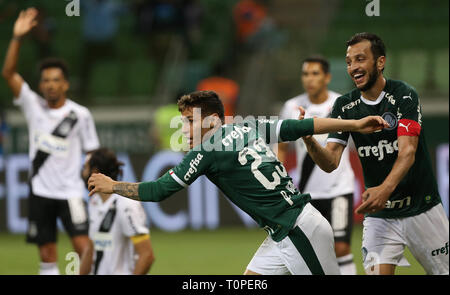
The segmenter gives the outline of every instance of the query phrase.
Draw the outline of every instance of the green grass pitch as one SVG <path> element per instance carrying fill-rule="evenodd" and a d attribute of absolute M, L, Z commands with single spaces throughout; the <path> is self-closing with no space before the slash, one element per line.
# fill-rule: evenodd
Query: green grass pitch
<path fill-rule="evenodd" d="M 211 231 L 207 230 L 195 231 L 190 230 L 170 233 L 156 230 L 151 231 L 151 237 L 156 259 L 149 274 L 162 275 L 229 275 L 242 274 L 253 255 L 266 236 L 265 231 L 258 229 L 232 228 L 224 228 Z M 38 274 L 38 250 L 34 245 L 26 244 L 24 235 L 14 235 L 6 233 L 0 233 L 0 275 Z M 355 225 L 352 237 L 352 248 L 359 274 L 364 274 L 362 266 L 361 243 L 362 225 Z M 58 245 L 59 267 L 62 274 L 66 274 L 65 269 L 70 261 L 65 259 L 67 254 L 72 251 L 70 241 L 64 233 L 60 233 Z M 395 274 L 416 275 L 426 274 L 423 269 L 407 249 L 405 256 L 410 263 L 411 267 L 398 267 Z"/>

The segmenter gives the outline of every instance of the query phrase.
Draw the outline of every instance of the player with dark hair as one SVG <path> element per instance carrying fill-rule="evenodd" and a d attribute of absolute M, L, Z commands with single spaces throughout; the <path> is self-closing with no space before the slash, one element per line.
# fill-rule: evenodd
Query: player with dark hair
<path fill-rule="evenodd" d="M 380 115 L 389 123 L 390 127 L 374 134 L 361 134 L 353 132 L 334 132 L 329 135 L 326 147 L 322 147 L 314 138 L 305 138 L 304 141 L 312 158 L 324 171 L 331 172 L 338 167 L 344 149 L 350 136 L 355 143 L 362 166 L 366 190 L 362 195 L 363 202 L 355 211 L 365 215 L 362 246 L 364 267 L 367 273 L 376 274 L 394 274 L 396 266 L 409 265 L 403 255 L 405 245 L 409 248 L 414 256 L 429 274 L 449 274 L 449 255 L 435 255 L 435 250 L 444 248 L 448 245 L 449 235 L 449 223 L 440 198 L 425 140 L 422 114 L 418 94 L 413 87 L 404 82 L 385 78 L 383 74 L 386 58 L 384 42 L 377 36 L 370 33 L 357 33 L 347 43 L 346 63 L 348 73 L 357 88 L 338 98 L 333 106 L 332 117 L 342 119 L 357 119 L 370 115 Z"/>
<path fill-rule="evenodd" d="M 353 220 L 353 194 L 355 182 L 354 174 L 351 166 L 349 150 L 344 151 L 340 165 L 333 173 L 328 174 L 319 168 L 310 157 L 302 140 L 296 140 L 295 144 L 297 164 L 300 179 L 298 185 L 300 192 L 308 192 L 312 197 L 311 203 L 329 222 L 333 230 L 335 241 L 335 250 L 341 274 L 346 275 L 356 275 L 356 268 L 351 251 L 351 239 Z M 305 108 L 305 118 L 318 117 L 325 118 L 330 116 L 332 107 L 336 99 L 341 95 L 327 88 L 331 78 L 329 62 L 324 57 L 316 55 L 305 58 L 302 63 L 301 74 L 301 81 L 305 92 L 286 101 L 280 112 L 280 119 L 293 119 L 298 118 L 300 114 L 299 107 Z M 279 159 L 284 161 L 289 147 L 289 143 L 282 143 L 278 144 L 279 152 Z M 326 143 L 327 134 L 313 136 L 323 147 Z"/>
<path fill-rule="evenodd" d="M 295 187 L 283 166 L 270 149 L 269 144 L 274 141 L 291 141 L 306 135 L 338 131 L 372 132 L 388 126 L 386 122 L 379 117 L 370 117 L 352 121 L 322 118 L 300 120 L 270 120 L 264 119 L 254 120 L 247 118 L 240 123 L 224 124 L 224 108 L 216 93 L 209 91 L 199 91 L 181 97 L 178 104 L 183 120 L 182 132 L 187 137 L 190 149 L 180 164 L 171 169 L 156 181 L 137 183 L 117 182 L 102 174 L 92 174 L 88 182 L 90 195 L 97 193 L 115 193 L 135 200 L 156 202 L 161 201 L 194 182 L 200 175 L 206 175 L 213 183 L 217 185 L 232 202 L 252 217 L 269 235 L 256 253 L 244 274 L 340 274 L 334 251 L 334 242 L 332 230 L 329 224 L 314 207 L 309 204 L 310 194 L 301 194 Z"/>
<path fill-rule="evenodd" d="M 30 185 L 30 196 L 28 200 L 28 222 L 27 242 L 38 244 L 40 260 L 40 274 L 59 274 L 57 263 L 57 218 L 59 217 L 71 239 L 74 249 L 80 256 L 87 248 L 89 244 L 88 231 L 88 222 L 86 208 L 83 198 L 85 189 L 79 172 L 81 168 L 82 152 L 88 152 L 99 147 L 99 142 L 92 117 L 88 109 L 67 98 L 66 94 L 69 88 L 68 69 L 64 62 L 58 59 L 47 59 L 41 63 L 39 87 L 42 96 L 33 91 L 16 70 L 22 38 L 37 24 L 36 18 L 37 12 L 33 7 L 21 12 L 14 25 L 13 36 L 8 48 L 2 71 L 2 75 L 11 89 L 14 96 L 14 104 L 19 106 L 23 112 L 28 124 L 29 136 L 29 156 L 32 162 L 29 181 Z"/>
<path fill-rule="evenodd" d="M 114 275 L 123 274 L 135 274 L 142 275 L 147 274 L 154 260 L 154 256 L 149 234 L 149 230 L 146 224 L 146 216 L 142 205 L 138 202 L 121 197 L 116 194 L 98 193 L 90 198 L 88 206 L 90 223 L 89 228 L 89 234 L 91 241 L 89 249 L 82 258 L 80 274 Z M 122 172 L 121 167 L 123 163 L 119 162 L 114 152 L 106 148 L 101 148 L 94 151 L 87 156 L 82 172 L 82 176 L 86 184 L 90 176 L 94 173 L 101 173 L 115 180 L 120 179 Z"/>

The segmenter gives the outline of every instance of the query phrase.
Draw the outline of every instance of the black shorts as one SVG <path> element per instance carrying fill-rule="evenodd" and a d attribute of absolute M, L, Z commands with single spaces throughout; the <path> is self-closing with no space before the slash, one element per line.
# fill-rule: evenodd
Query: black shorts
<path fill-rule="evenodd" d="M 333 230 L 334 234 L 335 242 L 345 242 L 350 244 L 352 228 L 353 224 L 353 193 L 328 199 L 312 199 L 311 204 L 327 219 L 331 226 Z"/>
<path fill-rule="evenodd" d="M 70 237 L 73 237 L 81 235 L 88 235 L 88 231 L 89 227 L 86 203 L 80 198 L 67 200 L 46 198 L 34 195 L 31 191 L 28 203 L 28 227 L 26 241 L 29 243 L 34 243 L 40 245 L 48 243 L 56 243 L 57 239 L 57 218 L 60 218 L 65 230 Z"/>

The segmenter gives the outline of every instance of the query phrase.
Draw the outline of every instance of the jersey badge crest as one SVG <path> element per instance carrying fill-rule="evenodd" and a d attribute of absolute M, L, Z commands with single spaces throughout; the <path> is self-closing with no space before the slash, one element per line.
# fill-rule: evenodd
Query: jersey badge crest
<path fill-rule="evenodd" d="M 382 116 L 382 118 L 391 126 L 387 128 L 384 129 L 388 130 L 392 130 L 396 128 L 398 124 L 398 120 L 396 116 L 390 112 L 385 112 Z"/>

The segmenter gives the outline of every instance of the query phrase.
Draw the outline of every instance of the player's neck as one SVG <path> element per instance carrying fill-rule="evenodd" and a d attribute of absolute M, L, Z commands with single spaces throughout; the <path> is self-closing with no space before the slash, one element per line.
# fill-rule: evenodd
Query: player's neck
<path fill-rule="evenodd" d="M 380 74 L 375 83 L 371 88 L 366 91 L 361 91 L 361 94 L 365 99 L 373 101 L 377 100 L 384 88 L 386 84 L 386 81 L 382 74 Z"/>
<path fill-rule="evenodd" d="M 320 92 L 316 95 L 309 95 L 308 93 L 308 97 L 311 103 L 316 104 L 321 104 L 327 100 L 328 98 L 328 89 L 325 88 L 325 89 Z"/>
<path fill-rule="evenodd" d="M 67 98 L 63 97 L 62 98 L 55 100 L 47 100 L 47 104 L 50 109 L 56 109 L 60 108 L 65 105 L 66 99 Z"/>
<path fill-rule="evenodd" d="M 111 194 L 107 194 L 99 192 L 100 193 L 98 193 L 101 198 L 103 203 L 105 203 L 111 196 Z"/>

